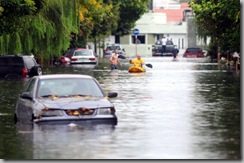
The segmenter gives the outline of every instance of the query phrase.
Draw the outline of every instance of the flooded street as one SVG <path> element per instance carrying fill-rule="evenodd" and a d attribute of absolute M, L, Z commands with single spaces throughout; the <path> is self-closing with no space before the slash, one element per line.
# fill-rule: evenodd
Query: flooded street
<path fill-rule="evenodd" d="M 0 132 L 1 136 L 0 141 L 0 158 L 7 159 L 241 159 L 240 128 L 241 119 L 240 110 L 241 106 L 240 99 L 240 74 L 233 69 L 226 66 L 215 63 L 211 63 L 206 59 L 191 59 L 179 58 L 179 61 L 172 61 L 172 57 L 149 57 L 143 58 L 145 62 L 153 65 L 153 68 L 146 67 L 146 73 L 128 73 L 128 59 L 121 61 L 124 63 L 118 72 L 110 72 L 108 63 L 104 62 L 98 66 L 88 65 L 77 65 L 70 67 L 51 67 L 44 69 L 44 74 L 59 73 L 75 73 L 92 75 L 100 82 L 105 92 L 118 92 L 118 97 L 111 99 L 115 106 L 118 119 L 118 124 L 115 126 L 107 124 L 106 125 L 98 124 L 95 125 L 87 123 L 83 125 L 74 126 L 60 125 L 42 125 L 26 126 L 13 124 L 13 117 L 16 101 L 18 96 L 27 80 L 0 80 L 1 89 L 0 92 L 1 97 L 0 102 L 1 107 L 0 114 Z"/>

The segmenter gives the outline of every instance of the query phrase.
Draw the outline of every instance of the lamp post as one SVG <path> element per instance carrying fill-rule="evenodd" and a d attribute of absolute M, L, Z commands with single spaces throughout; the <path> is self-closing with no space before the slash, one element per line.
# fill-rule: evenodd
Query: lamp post
<path fill-rule="evenodd" d="M 135 36 L 135 44 L 136 56 L 137 54 L 137 36 L 140 32 L 139 33 L 139 29 L 135 28 L 137 29 L 134 29 L 134 32 L 133 32 Z"/>

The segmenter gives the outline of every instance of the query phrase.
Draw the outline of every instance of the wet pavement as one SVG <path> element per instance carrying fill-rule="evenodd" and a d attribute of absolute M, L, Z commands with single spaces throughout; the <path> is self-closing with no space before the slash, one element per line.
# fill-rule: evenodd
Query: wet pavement
<path fill-rule="evenodd" d="M 215 63 L 210 63 L 208 59 L 199 59 L 193 58 L 189 59 L 181 58 L 177 61 L 172 61 L 172 57 L 148 57 L 144 58 L 145 62 L 153 65 L 153 68 L 146 67 L 146 73 L 128 73 L 128 59 L 122 61 L 124 65 L 116 72 L 110 72 L 109 67 L 109 63 L 105 60 L 100 60 L 99 65 L 81 65 L 58 67 L 49 67 L 44 69 L 44 74 L 59 73 L 75 73 L 92 75 L 100 82 L 105 92 L 109 92 L 113 91 L 118 92 L 118 97 L 111 99 L 116 108 L 116 113 L 118 117 L 118 123 L 116 126 L 107 124 L 97 124 L 95 125 L 87 123 L 83 125 L 72 126 L 64 125 L 35 125 L 31 126 L 17 125 L 13 125 L 13 117 L 16 100 L 27 80 L 0 80 L 1 89 L 0 93 L 1 97 L 0 102 L 1 107 L 0 114 L 1 119 L 0 122 L 1 133 L 0 144 L 0 158 L 11 159 L 241 159 L 240 114 L 240 74 L 233 68 Z"/>

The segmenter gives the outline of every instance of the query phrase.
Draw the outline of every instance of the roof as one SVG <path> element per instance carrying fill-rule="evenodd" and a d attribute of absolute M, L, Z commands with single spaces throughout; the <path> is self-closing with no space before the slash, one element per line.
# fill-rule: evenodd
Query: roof
<path fill-rule="evenodd" d="M 162 13 L 166 14 L 167 22 L 179 22 L 183 20 L 183 16 L 184 16 L 183 14 L 185 10 L 193 10 L 190 8 L 189 7 L 188 3 L 181 3 L 180 8 L 176 9 L 178 8 L 170 9 L 154 9 L 154 12 L 157 13 Z"/>

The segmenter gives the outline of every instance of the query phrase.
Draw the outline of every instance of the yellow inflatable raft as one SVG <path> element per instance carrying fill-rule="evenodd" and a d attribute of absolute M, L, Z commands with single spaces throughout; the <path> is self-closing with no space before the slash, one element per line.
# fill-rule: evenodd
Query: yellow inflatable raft
<path fill-rule="evenodd" d="M 128 72 L 133 73 L 147 72 L 146 71 L 146 69 L 142 67 L 138 67 L 132 66 L 130 68 L 129 66 Z"/>

